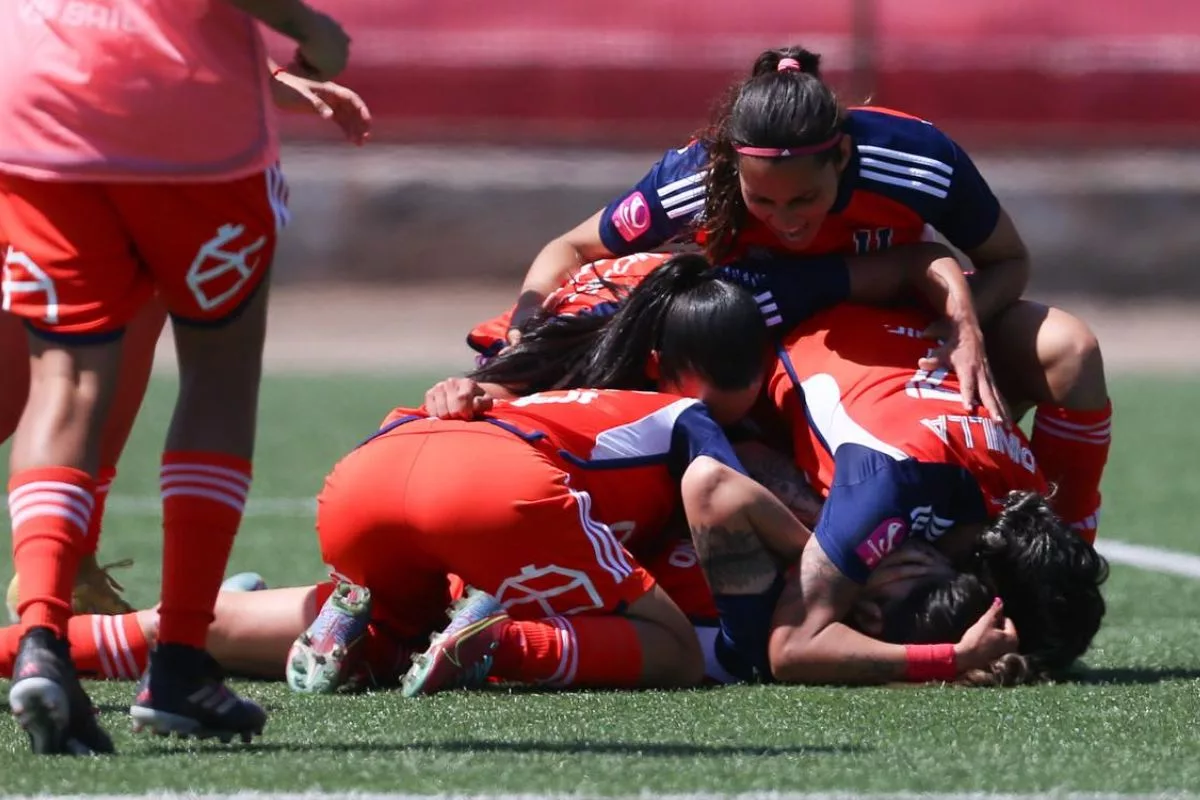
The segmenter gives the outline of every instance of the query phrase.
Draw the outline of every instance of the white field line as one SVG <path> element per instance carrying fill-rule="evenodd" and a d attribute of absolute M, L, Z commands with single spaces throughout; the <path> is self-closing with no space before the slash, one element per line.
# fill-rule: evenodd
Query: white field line
<path fill-rule="evenodd" d="M 586 800 L 591 797 L 606 800 L 1129 800 L 1171 797 L 1175 798 L 1196 797 L 1189 794 L 1161 794 L 1074 793 L 1056 791 L 1022 794 L 1013 793 L 999 794 L 975 792 L 951 793 L 857 793 L 847 792 L 813 793 L 768 792 L 733 794 L 697 793 L 624 795 L 608 797 L 584 794 L 439 794 L 435 795 L 339 792 L 277 793 L 250 791 L 202 794 L 151 791 L 144 794 L 76 795 L 14 795 L 0 796 L 0 800 L 29 797 L 39 800 L 140 800 L 145 797 L 160 800 L 282 800 Z"/>

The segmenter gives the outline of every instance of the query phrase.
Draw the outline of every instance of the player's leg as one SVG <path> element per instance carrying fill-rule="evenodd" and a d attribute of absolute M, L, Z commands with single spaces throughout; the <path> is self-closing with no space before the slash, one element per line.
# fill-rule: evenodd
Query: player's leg
<path fill-rule="evenodd" d="M 1002 391 L 1017 411 L 1036 406 L 1031 447 L 1042 471 L 1055 489 L 1052 501 L 1057 512 L 1090 543 L 1095 539 L 1101 500 L 1099 487 L 1110 449 L 1112 412 L 1098 340 L 1085 322 L 1063 310 L 1028 301 L 1020 301 L 1002 312 L 985 330 L 989 357 Z"/>
<path fill-rule="evenodd" d="M 278 679 L 283 677 L 284 660 L 293 641 L 315 618 L 317 610 L 333 590 L 335 584 L 327 582 L 318 585 L 253 591 L 221 591 L 215 606 L 215 618 L 208 632 L 207 648 L 227 672 L 244 677 Z M 158 609 L 154 608 L 118 615 L 76 615 L 68 623 L 68 638 L 72 657 L 80 674 L 95 679 L 138 679 L 146 667 L 159 630 Z M 0 629 L 0 678 L 12 678 L 21 631 L 19 624 Z"/>
<path fill-rule="evenodd" d="M 441 437 L 433 439 L 409 480 L 409 495 L 424 498 L 421 507 L 408 509 L 410 525 L 442 534 L 430 537 L 431 549 L 445 568 L 485 594 L 470 595 L 405 678 L 405 694 L 424 694 L 489 677 L 555 686 L 625 687 L 694 685 L 702 679 L 703 663 L 689 620 L 615 538 L 610 528 L 594 515 L 590 495 L 570 487 L 568 474 L 547 454 L 506 433 L 487 430 L 459 449 L 440 445 Z M 471 486 L 472 503 L 453 503 L 454 493 L 466 491 Z M 494 464 L 504 464 L 502 476 L 495 473 Z"/>
<path fill-rule="evenodd" d="M 15 680 L 9 692 L 12 711 L 29 734 L 35 752 L 111 751 L 111 743 L 96 724 L 90 702 L 75 677 L 66 640 L 72 589 L 92 511 L 102 428 L 119 376 L 122 328 L 149 292 L 131 255 L 130 243 L 101 185 L 43 183 L 6 176 L 0 179 L 0 224 L 11 244 L 5 258 L 4 303 L 29 326 L 30 380 L 29 399 L 14 436 L 10 460 L 9 509 L 12 518 L 14 566 L 22 581 L 18 610 L 23 630 Z"/>
<path fill-rule="evenodd" d="M 161 475 L 164 521 L 163 580 L 159 638 L 131 713 L 136 727 L 187 735 L 250 738 L 264 728 L 266 715 L 256 704 L 235 696 L 225 685 L 217 664 L 205 649 L 207 630 L 250 487 L 270 270 L 276 242 L 279 209 L 275 178 L 264 174 L 220 184 L 127 186 L 112 194 L 139 252 L 153 274 L 156 289 L 172 316 L 181 385 L 164 450 Z"/>
<path fill-rule="evenodd" d="M 78 613 L 122 614 L 134 610 L 119 594 L 120 587 L 97 562 L 106 501 L 117 472 L 117 467 L 141 407 L 151 374 L 156 346 L 166 318 L 166 311 L 156 298 L 151 298 L 127 325 L 117 388 L 104 425 L 100 448 L 100 460 L 93 512 L 76 587 L 75 606 Z"/>
<path fill-rule="evenodd" d="M 445 568 L 428 554 L 426 535 L 407 524 L 411 505 L 426 502 L 405 486 L 416 469 L 414 462 L 431 437 L 425 435 L 432 425 L 447 429 L 465 424 L 420 420 L 402 425 L 400 430 L 374 439 L 343 457 L 329 474 L 318 498 L 317 527 L 323 560 L 340 580 L 339 594 L 326 598 L 315 621 L 295 642 L 287 661 L 287 678 L 292 690 L 309 693 L 330 693 L 345 685 L 360 660 L 359 642 L 385 632 L 397 646 L 368 652 L 367 662 L 376 683 L 387 683 L 397 678 L 405 643 L 414 643 L 445 624 L 445 610 L 451 600 Z M 434 438 L 454 437 L 454 433 L 442 431 Z"/>
<path fill-rule="evenodd" d="M 126 326 L 120 372 L 115 395 L 105 421 L 100 448 L 100 464 L 97 474 L 91 518 L 78 568 L 73 596 L 73 610 L 79 614 L 124 614 L 134 610 L 120 595 L 122 587 L 109 574 L 110 567 L 128 565 L 128 561 L 105 566 L 98 564 L 97 556 L 107 497 L 116 472 L 118 462 L 139 411 L 149 378 L 156 344 L 165 318 L 165 309 L 152 298 Z M 26 377 L 23 385 L 4 384 L 0 394 L 0 418 L 4 417 L 6 407 L 13 404 L 13 397 L 19 393 L 21 407 L 28 392 L 28 347 L 19 320 L 0 314 L 0 374 L 5 374 L 10 348 L 20 349 L 19 360 Z M 19 577 L 15 574 L 8 588 L 7 603 L 10 615 L 15 620 L 19 594 Z M 10 341 L 9 327 L 14 327 L 21 338 L 16 342 Z"/>

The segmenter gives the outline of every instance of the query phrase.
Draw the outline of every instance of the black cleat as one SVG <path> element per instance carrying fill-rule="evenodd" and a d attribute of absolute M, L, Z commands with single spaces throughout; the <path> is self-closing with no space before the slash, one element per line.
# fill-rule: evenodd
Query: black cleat
<path fill-rule="evenodd" d="M 161 736 L 173 734 L 181 738 L 195 737 L 199 739 L 216 738 L 227 743 L 238 737 L 245 743 L 262 733 L 267 717 L 265 711 L 254 702 L 241 698 L 224 684 L 224 675 L 219 665 L 207 651 L 178 644 L 159 644 L 151 654 L 149 666 L 138 684 L 136 699 L 130 710 L 135 733 L 147 729 Z"/>

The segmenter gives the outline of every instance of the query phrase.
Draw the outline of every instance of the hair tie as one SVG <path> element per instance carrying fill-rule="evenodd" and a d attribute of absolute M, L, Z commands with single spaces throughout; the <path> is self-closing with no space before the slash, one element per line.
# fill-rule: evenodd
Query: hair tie
<path fill-rule="evenodd" d="M 803 71 L 800 63 L 796 58 L 786 57 L 779 60 L 777 67 L 777 71 L 782 72 L 794 70 L 797 71 Z"/>

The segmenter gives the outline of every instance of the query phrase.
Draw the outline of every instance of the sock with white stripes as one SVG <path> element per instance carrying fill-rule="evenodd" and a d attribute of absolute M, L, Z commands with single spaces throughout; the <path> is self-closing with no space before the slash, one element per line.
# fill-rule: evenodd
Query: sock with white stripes
<path fill-rule="evenodd" d="M 96 480 L 94 492 L 94 502 L 88 532 L 84 542 L 84 555 L 94 555 L 98 552 L 106 502 L 113 481 L 116 475 L 116 466 L 105 466 L 100 468 Z"/>
<path fill-rule="evenodd" d="M 14 568 L 20 579 L 20 595 L 17 607 L 23 629 L 46 627 L 62 638 L 72 611 L 72 593 L 84 538 L 88 532 L 93 505 L 94 480 L 87 472 L 69 467 L 40 467 L 16 472 L 10 477 L 8 503 L 12 527 Z"/>
<path fill-rule="evenodd" d="M 1110 450 L 1112 406 L 1110 401 L 1104 408 L 1083 410 L 1052 407 L 1038 407 L 1034 420 L 1031 449 L 1046 479 L 1054 488 L 1051 503 L 1058 515 L 1090 543 L 1095 543 L 1101 499 L 1099 488 Z"/>
<path fill-rule="evenodd" d="M 629 688 L 640 686 L 642 671 L 642 648 L 634 624 L 627 619 L 614 616 L 576 617 L 557 617 L 533 621 L 513 621 L 507 624 L 493 657 L 492 676 L 506 680 L 566 687 Z"/>
<path fill-rule="evenodd" d="M 251 462 L 219 452 L 177 452 L 164 453 L 160 480 L 164 519 L 164 540 L 162 598 L 158 641 L 204 649 L 209 625 L 213 619 L 213 609 L 242 516 L 251 481 Z"/>
<path fill-rule="evenodd" d="M 149 654 L 149 643 L 139 621 L 139 612 L 120 615 L 82 615 L 70 617 L 67 628 L 67 637 L 73 662 L 80 677 L 102 679 L 138 679 L 147 666 Z M 20 643 L 21 626 L 10 626 L 0 630 L 0 678 L 11 678 Z"/>

